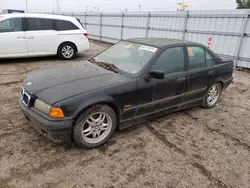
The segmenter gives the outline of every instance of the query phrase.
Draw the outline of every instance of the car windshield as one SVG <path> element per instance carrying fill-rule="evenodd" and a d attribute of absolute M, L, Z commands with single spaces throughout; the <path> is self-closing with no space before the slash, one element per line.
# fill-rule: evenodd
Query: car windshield
<path fill-rule="evenodd" d="M 95 63 L 96 62 L 107 63 L 112 65 L 122 71 L 134 74 L 138 73 L 150 59 L 157 50 L 157 48 L 150 46 L 134 43 L 123 41 L 114 45 L 98 55 L 94 58 Z"/>

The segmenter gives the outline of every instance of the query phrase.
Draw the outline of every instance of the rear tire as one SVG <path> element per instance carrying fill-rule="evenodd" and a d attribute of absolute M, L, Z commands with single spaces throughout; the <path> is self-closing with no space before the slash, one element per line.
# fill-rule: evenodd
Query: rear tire
<path fill-rule="evenodd" d="M 117 118 L 115 113 L 113 109 L 110 107 L 106 105 L 97 105 L 88 109 L 81 114 L 78 118 L 73 129 L 73 138 L 77 145 L 84 148 L 94 148 L 98 147 L 102 145 L 108 140 L 115 130 L 116 128 L 117 122 Z"/>
<path fill-rule="evenodd" d="M 207 108 L 213 108 L 217 103 L 220 97 L 222 89 L 222 87 L 221 83 L 215 83 L 211 85 L 210 85 L 207 90 L 204 96 L 203 97 L 202 103 L 202 107 Z"/>
<path fill-rule="evenodd" d="M 58 55 L 60 59 L 65 60 L 70 60 L 76 57 L 76 54 L 77 50 L 74 44 L 70 43 L 64 43 L 60 45 L 58 49 Z"/>

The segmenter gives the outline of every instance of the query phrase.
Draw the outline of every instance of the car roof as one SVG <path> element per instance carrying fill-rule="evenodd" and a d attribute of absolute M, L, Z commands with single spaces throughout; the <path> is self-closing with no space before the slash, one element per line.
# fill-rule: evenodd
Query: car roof
<path fill-rule="evenodd" d="M 152 37 L 150 38 L 136 38 L 126 39 L 125 41 L 138 43 L 147 45 L 152 46 L 159 48 L 161 48 L 168 45 L 179 44 L 187 44 L 185 43 L 192 44 L 199 44 L 197 43 L 184 40 L 177 39 L 165 38 L 156 38 Z"/>
<path fill-rule="evenodd" d="M 6 14 L 0 15 L 0 19 L 5 18 L 15 18 L 26 17 L 41 18 L 54 19 L 58 19 L 71 21 L 75 19 L 74 17 L 61 15 L 44 14 L 43 14 L 27 13 L 15 13 L 11 14 Z"/>

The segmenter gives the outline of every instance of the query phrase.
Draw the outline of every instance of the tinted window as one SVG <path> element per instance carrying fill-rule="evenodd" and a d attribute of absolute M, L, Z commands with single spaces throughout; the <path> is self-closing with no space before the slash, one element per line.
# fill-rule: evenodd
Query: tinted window
<path fill-rule="evenodd" d="M 15 18 L 11 19 L 5 20 L 1 22 L 0 23 L 0 33 L 7 32 L 14 32 L 23 31 L 23 29 L 22 18 Z"/>
<path fill-rule="evenodd" d="M 183 47 L 173 47 L 175 48 L 170 48 L 163 52 L 160 56 L 156 61 L 152 68 L 154 70 L 160 70 L 165 72 L 166 73 L 170 73 L 183 71 L 184 69 L 184 58 Z"/>
<path fill-rule="evenodd" d="M 211 66 L 215 65 L 215 60 L 210 53 L 208 53 L 205 49 L 206 59 L 207 66 Z"/>
<path fill-rule="evenodd" d="M 32 18 L 29 18 L 27 19 L 28 23 L 28 30 L 30 31 L 45 30 L 53 30 L 53 21 L 49 19 Z"/>
<path fill-rule="evenodd" d="M 59 20 L 55 20 L 56 24 L 56 27 L 58 31 L 72 30 L 76 30 L 79 29 L 77 26 L 72 23 L 68 21 Z"/>
<path fill-rule="evenodd" d="M 189 69 L 194 69 L 199 68 L 206 67 L 206 62 L 204 50 L 202 47 L 187 47 L 188 56 L 189 62 Z"/>

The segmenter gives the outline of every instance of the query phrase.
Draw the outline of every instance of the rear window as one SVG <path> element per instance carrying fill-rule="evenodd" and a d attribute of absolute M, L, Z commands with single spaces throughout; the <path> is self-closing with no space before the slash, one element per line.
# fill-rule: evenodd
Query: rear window
<path fill-rule="evenodd" d="M 45 30 L 53 30 L 53 21 L 50 19 L 33 18 L 27 18 L 28 28 L 29 31 Z"/>
<path fill-rule="evenodd" d="M 75 19 L 80 23 L 83 28 L 84 28 L 83 24 L 82 24 L 80 19 L 78 18 Z"/>
<path fill-rule="evenodd" d="M 189 64 L 189 69 L 194 69 L 206 67 L 206 62 L 205 53 L 203 48 L 198 46 L 188 46 L 187 49 Z"/>
<path fill-rule="evenodd" d="M 55 20 L 57 30 L 59 31 L 74 30 L 78 30 L 79 28 L 71 22 L 69 21 L 59 20 Z"/>

